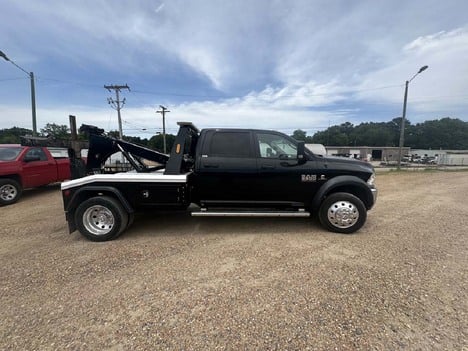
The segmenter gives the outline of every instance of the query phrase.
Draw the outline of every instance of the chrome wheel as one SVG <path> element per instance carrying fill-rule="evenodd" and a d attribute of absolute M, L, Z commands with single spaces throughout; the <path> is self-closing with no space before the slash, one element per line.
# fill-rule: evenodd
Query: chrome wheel
<path fill-rule="evenodd" d="M 4 202 L 9 202 L 15 199 L 18 194 L 17 188 L 10 184 L 5 184 L 0 187 L 0 196 L 1 200 L 6 201 Z"/>
<path fill-rule="evenodd" d="M 86 230 L 95 235 L 105 235 L 109 233 L 113 228 L 115 223 L 115 219 L 113 214 L 111 210 L 106 207 L 99 205 L 95 205 L 86 209 L 83 214 L 83 225 L 86 229 Z"/>
<path fill-rule="evenodd" d="M 341 228 L 348 228 L 354 225 L 358 222 L 359 218 L 359 211 L 357 207 L 352 203 L 348 201 L 337 201 L 330 206 L 327 211 L 327 216 L 330 223 L 334 226 Z"/>
<path fill-rule="evenodd" d="M 129 215 L 122 206 L 120 202 L 113 198 L 108 196 L 95 196 L 83 201 L 77 208 L 74 215 L 77 228 L 83 236 L 93 241 L 105 241 L 114 239 L 124 231 L 127 226 Z"/>

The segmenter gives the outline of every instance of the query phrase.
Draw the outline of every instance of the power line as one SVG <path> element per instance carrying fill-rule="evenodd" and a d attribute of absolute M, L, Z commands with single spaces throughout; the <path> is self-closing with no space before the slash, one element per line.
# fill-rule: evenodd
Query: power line
<path fill-rule="evenodd" d="M 0 82 L 7 81 L 22 80 L 28 79 L 25 77 L 19 77 L 17 78 L 12 78 L 0 79 Z"/>
<path fill-rule="evenodd" d="M 206 98 L 223 98 L 227 99 L 232 98 L 238 98 L 239 96 L 232 95 L 212 94 L 214 95 L 189 94 L 179 93 L 167 91 L 150 91 L 140 90 L 132 90 L 131 93 L 140 94 L 160 95 L 167 96 L 191 97 Z M 396 85 L 392 85 L 362 89 L 346 90 L 339 92 L 324 93 L 314 94 L 305 94 L 300 96 L 306 97 L 321 96 L 326 96 L 342 94 L 351 94 L 361 92 L 379 90 L 401 87 L 404 85 L 398 84 Z M 100 86 L 96 84 L 79 82 L 67 80 L 52 78 L 44 77 L 40 76 L 35 78 L 39 80 L 53 81 L 70 84 L 88 86 L 92 87 L 99 88 Z M 297 97 L 297 95 L 287 94 L 277 96 L 277 98 Z"/>
<path fill-rule="evenodd" d="M 330 96 L 334 96 L 342 94 L 354 94 L 369 91 L 374 91 L 395 88 L 401 88 L 403 84 L 399 84 L 395 85 L 391 85 L 364 89 L 346 90 L 339 92 L 335 92 L 315 94 L 306 94 L 298 96 L 299 95 L 286 94 L 277 96 L 273 96 L 272 100 L 279 100 L 277 99 L 300 97 L 305 98 L 309 97 Z M 215 98 L 229 99 L 242 98 L 242 96 L 228 95 L 211 95 L 189 94 L 185 94 L 166 91 L 155 91 L 133 90 L 130 93 L 141 94 L 147 94 L 161 96 L 191 97 L 196 98 L 202 98 L 206 99 Z M 101 86 L 96 84 L 73 81 L 39 76 L 34 78 L 39 81 L 52 81 L 95 88 L 100 88 Z M 452 95 L 434 96 L 413 100 L 413 102 L 425 102 L 437 100 L 441 100 L 468 97 L 466 94 L 454 94 Z M 399 102 L 367 102 L 366 105 L 383 105 L 392 104 L 397 105 L 402 104 Z M 6 79 L 0 79 L 0 82 L 6 81 L 21 80 L 27 78 L 10 78 Z M 261 96 L 257 95 L 258 100 L 262 98 Z"/>
<path fill-rule="evenodd" d="M 122 119 L 122 122 L 126 124 L 135 126 L 136 127 L 141 129 L 142 128 L 147 128 L 147 127 L 142 125 L 138 123 L 131 122 L 124 119 Z"/>
<path fill-rule="evenodd" d="M 99 87 L 99 90 L 102 86 L 97 84 L 91 83 L 87 83 L 72 81 L 63 80 L 52 78 L 47 78 L 39 76 L 40 77 L 36 77 L 37 80 L 46 81 L 51 81 L 55 82 L 64 83 L 68 84 L 85 86 L 92 87 L 98 89 Z"/>

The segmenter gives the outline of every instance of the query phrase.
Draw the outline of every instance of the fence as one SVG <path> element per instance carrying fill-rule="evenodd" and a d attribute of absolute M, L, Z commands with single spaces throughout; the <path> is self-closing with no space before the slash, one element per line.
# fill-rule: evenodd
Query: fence
<path fill-rule="evenodd" d="M 461 166 L 468 166 L 468 155 L 466 154 L 443 154 L 439 156 L 438 164 L 440 165 Z"/>

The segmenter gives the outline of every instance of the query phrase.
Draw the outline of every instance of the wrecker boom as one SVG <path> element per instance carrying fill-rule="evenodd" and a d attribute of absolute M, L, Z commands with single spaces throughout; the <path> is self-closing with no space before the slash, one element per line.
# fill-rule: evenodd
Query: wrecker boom
<path fill-rule="evenodd" d="M 180 128 L 170 155 L 139 145 L 105 135 L 103 130 L 93 126 L 87 125 L 82 125 L 79 131 L 89 134 L 89 147 L 87 161 L 87 169 L 88 173 L 100 173 L 105 161 L 113 154 L 120 151 L 123 155 L 138 173 L 150 172 L 159 169 L 166 168 L 165 174 L 179 174 L 184 171 L 184 167 L 194 155 L 196 143 L 199 131 L 192 123 L 186 122 L 178 122 Z M 143 159 L 155 162 L 160 166 L 149 166 L 142 162 Z"/>

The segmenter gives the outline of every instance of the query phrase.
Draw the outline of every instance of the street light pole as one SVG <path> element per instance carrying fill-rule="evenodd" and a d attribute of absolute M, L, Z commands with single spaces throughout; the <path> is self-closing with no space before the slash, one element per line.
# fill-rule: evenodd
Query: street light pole
<path fill-rule="evenodd" d="M 402 116 L 400 128 L 399 149 L 397 164 L 397 169 L 399 170 L 401 169 L 401 165 L 402 151 L 404 144 L 404 133 L 405 123 L 407 104 L 408 88 L 409 84 L 417 75 L 421 73 L 429 67 L 426 65 L 422 67 L 421 67 L 417 73 L 410 79 L 405 82 L 405 88 L 404 99 Z"/>
<path fill-rule="evenodd" d="M 36 110 L 35 88 L 34 73 L 32 72 L 28 72 L 13 61 L 7 57 L 7 56 L 4 52 L 0 51 L 0 57 L 1 57 L 5 60 L 10 62 L 19 69 L 28 75 L 30 79 L 31 93 L 32 118 L 33 136 L 37 136 Z"/>
<path fill-rule="evenodd" d="M 397 167 L 399 170 L 401 167 L 401 165 L 402 151 L 404 143 L 404 135 L 405 121 L 406 113 L 407 101 L 408 89 L 409 81 L 407 80 L 405 84 L 405 89 L 404 100 L 402 116 L 400 128 L 399 149 Z"/>

